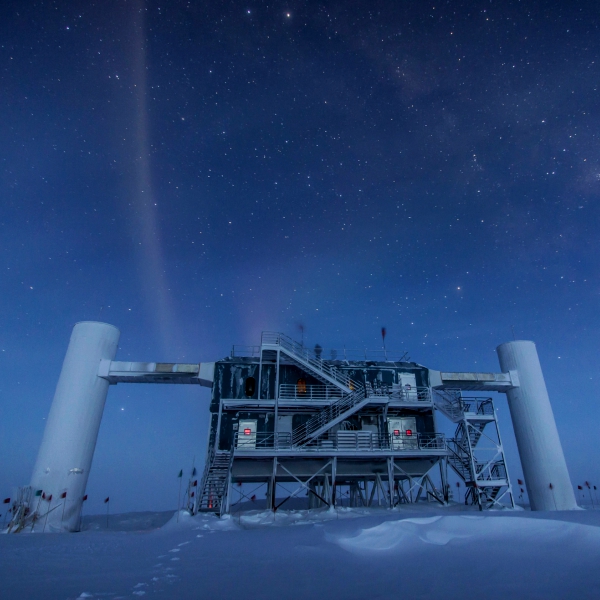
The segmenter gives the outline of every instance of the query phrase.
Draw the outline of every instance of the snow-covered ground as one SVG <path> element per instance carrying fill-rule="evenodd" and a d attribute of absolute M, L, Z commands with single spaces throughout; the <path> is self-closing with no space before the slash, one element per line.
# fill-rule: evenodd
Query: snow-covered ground
<path fill-rule="evenodd" d="M 427 505 L 393 509 L 350 509 L 278 512 L 256 511 L 221 519 L 207 515 L 192 517 L 184 513 L 165 522 L 165 513 L 144 513 L 111 516 L 108 531 L 104 515 L 85 519 L 87 529 L 80 534 L 0 535 L 0 594 L 1 600 L 99 598 L 240 599 L 286 599 L 323 598 L 331 599 L 422 598 L 462 599 L 475 596 L 487 599 L 600 599 L 600 511 L 533 513 L 528 511 L 474 512 L 455 508 L 442 509 Z"/>

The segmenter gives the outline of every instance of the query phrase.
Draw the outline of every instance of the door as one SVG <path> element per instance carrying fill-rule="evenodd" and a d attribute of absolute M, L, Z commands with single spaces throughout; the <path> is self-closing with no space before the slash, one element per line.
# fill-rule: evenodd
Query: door
<path fill-rule="evenodd" d="M 416 379 L 415 374 L 411 373 L 399 373 L 399 382 L 401 386 L 403 400 L 412 402 L 418 400 L 416 384 Z"/>
<path fill-rule="evenodd" d="M 397 417 L 388 419 L 388 431 L 390 438 L 390 445 L 393 450 L 403 450 L 418 449 L 418 438 L 416 430 L 416 417 Z"/>
<path fill-rule="evenodd" d="M 277 431 L 276 442 L 278 448 L 291 448 L 292 429 L 293 415 L 278 415 Z"/>
<path fill-rule="evenodd" d="M 257 427 L 257 420 L 240 420 L 239 425 L 237 443 L 237 449 L 256 449 Z"/>

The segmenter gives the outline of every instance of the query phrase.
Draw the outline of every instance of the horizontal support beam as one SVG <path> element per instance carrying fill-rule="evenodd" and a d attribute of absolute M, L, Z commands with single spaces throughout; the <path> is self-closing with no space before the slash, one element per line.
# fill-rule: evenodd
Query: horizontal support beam
<path fill-rule="evenodd" d="M 444 372 L 429 370 L 429 376 L 431 387 L 435 389 L 458 389 L 468 391 L 492 391 L 505 392 L 519 386 L 518 375 L 516 371 L 512 371 L 505 373 L 452 372 Z"/>
<path fill-rule="evenodd" d="M 158 383 L 181 384 L 194 384 L 206 387 L 212 387 L 214 375 L 214 363 L 199 363 L 193 364 L 181 363 L 131 362 L 101 360 L 97 376 L 107 380 L 110 384 L 125 383 Z"/>

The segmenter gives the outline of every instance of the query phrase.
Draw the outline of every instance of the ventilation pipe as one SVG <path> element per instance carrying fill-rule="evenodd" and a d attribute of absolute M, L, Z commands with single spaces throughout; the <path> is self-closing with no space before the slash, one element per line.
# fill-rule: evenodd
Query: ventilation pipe
<path fill-rule="evenodd" d="M 497 351 L 502 372 L 511 372 L 513 381 L 518 380 L 518 386 L 506 392 L 514 430 L 532 511 L 576 510 L 577 505 L 548 395 L 535 344 L 530 341 L 513 341 L 498 346 Z"/>
<path fill-rule="evenodd" d="M 109 324 L 94 322 L 81 322 L 74 326 L 50 411 L 30 484 L 34 493 L 41 489 L 44 497 L 36 498 L 38 513 L 46 531 L 78 531 L 80 514 L 109 385 L 108 381 L 97 376 L 101 359 L 113 360 L 116 354 L 120 333 L 117 328 Z"/>

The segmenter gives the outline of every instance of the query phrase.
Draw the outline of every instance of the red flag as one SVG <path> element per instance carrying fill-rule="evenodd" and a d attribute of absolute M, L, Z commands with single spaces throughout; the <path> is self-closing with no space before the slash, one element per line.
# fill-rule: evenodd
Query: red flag
<path fill-rule="evenodd" d="M 522 488 L 520 488 L 521 493 L 524 493 L 524 489 Z"/>
<path fill-rule="evenodd" d="M 193 497 L 195 496 L 195 492 L 192 492 L 190 497 L 194 498 Z"/>
<path fill-rule="evenodd" d="M 198 482 L 199 481 L 195 480 L 194 481 L 192 485 L 192 487 L 196 487 Z"/>
<path fill-rule="evenodd" d="M 382 339 L 385 340 L 385 339 L 387 332 L 386 327 L 382 327 L 381 330 Z"/>
<path fill-rule="evenodd" d="M 51 494 L 46 498 L 48 502 L 51 502 L 52 500 L 52 494 Z"/>
<path fill-rule="evenodd" d="M 519 485 L 523 485 L 523 481 L 520 479 L 517 480 L 517 481 Z"/>
<path fill-rule="evenodd" d="M 251 500 L 253 503 L 256 499 L 256 495 L 252 495 L 250 499 L 251 499 Z"/>
<path fill-rule="evenodd" d="M 585 485 L 589 488 L 588 489 L 590 488 L 590 483 L 587 481 L 585 481 Z"/>
<path fill-rule="evenodd" d="M 65 499 L 67 497 L 67 493 L 66 491 L 62 493 L 60 497 L 60 498 Z"/>
<path fill-rule="evenodd" d="M 3 501 L 4 504 L 9 504 L 10 502 L 10 498 L 5 498 Z"/>
<path fill-rule="evenodd" d="M 46 497 L 45 492 L 43 492 L 42 495 L 42 499 L 44 499 L 45 501 Z"/>
<path fill-rule="evenodd" d="M 549 485 L 549 489 L 551 489 L 552 491 L 553 487 L 552 483 L 551 482 Z"/>
<path fill-rule="evenodd" d="M 108 503 L 109 501 L 109 497 L 107 497 L 104 501 L 104 503 Z"/>
<path fill-rule="evenodd" d="M 581 485 L 579 485 L 576 487 L 580 490 L 582 490 L 583 489 Z"/>
<path fill-rule="evenodd" d="M 84 495 L 82 501 L 84 502 L 88 499 L 88 495 L 86 495 L 88 494 Z"/>

